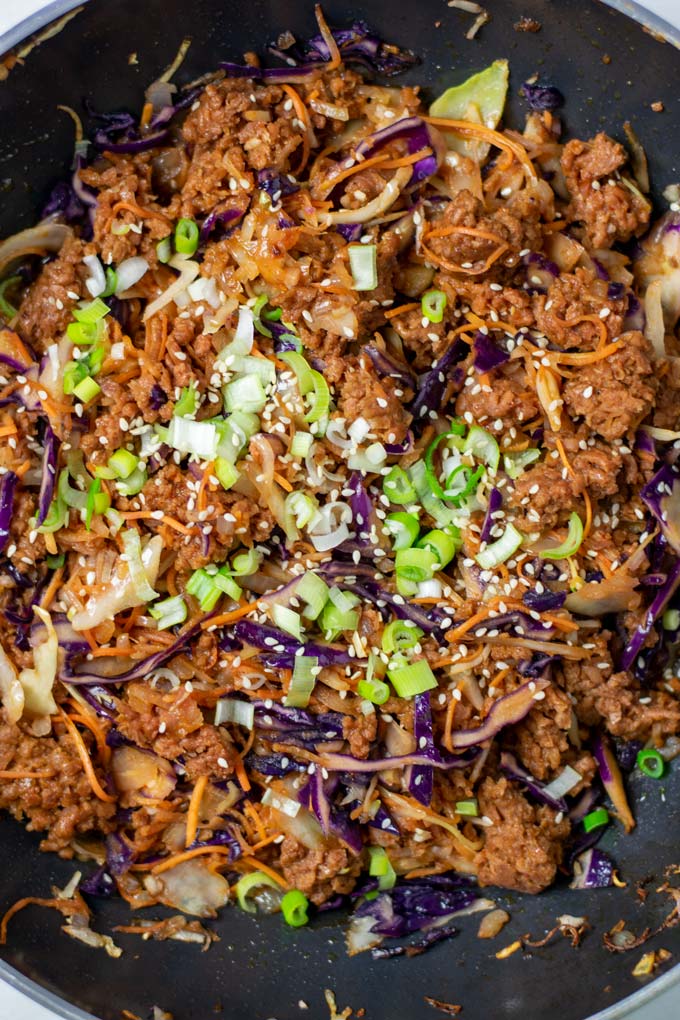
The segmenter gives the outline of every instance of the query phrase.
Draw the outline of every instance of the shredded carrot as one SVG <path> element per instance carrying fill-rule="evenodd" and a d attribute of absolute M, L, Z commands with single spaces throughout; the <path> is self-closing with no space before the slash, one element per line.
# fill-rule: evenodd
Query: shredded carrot
<path fill-rule="evenodd" d="M 237 758 L 234 762 L 234 770 L 240 786 L 244 792 L 248 792 L 251 788 L 251 784 L 246 771 L 242 758 Z"/>
<path fill-rule="evenodd" d="M 455 698 L 451 697 L 447 708 L 443 738 L 444 745 L 450 753 L 454 753 L 454 749 L 452 745 L 452 728 L 456 705 L 457 703 Z"/>
<path fill-rule="evenodd" d="M 108 803 L 115 803 L 116 797 L 111 795 L 104 791 L 97 777 L 86 746 L 81 736 L 76 727 L 67 714 L 59 707 L 59 714 L 73 741 L 84 768 L 87 777 L 91 787 L 98 799 Z"/>
<path fill-rule="evenodd" d="M 146 128 L 149 124 L 153 115 L 153 104 L 149 102 L 145 102 L 143 107 L 141 116 L 140 121 L 140 128 Z"/>
<path fill-rule="evenodd" d="M 20 478 L 24 476 L 30 468 L 31 464 L 30 460 L 26 460 L 18 466 L 13 469 L 15 474 Z"/>
<path fill-rule="evenodd" d="M 0 426 L 0 438 L 8 436 L 14 435 L 18 432 L 16 425 L 12 423 L 4 426 Z"/>
<path fill-rule="evenodd" d="M 35 779 L 50 778 L 54 776 L 54 772 L 34 772 L 18 770 L 0 770 L 0 779 L 5 779 L 9 780 L 18 779 Z"/>
<path fill-rule="evenodd" d="M 40 602 L 41 607 L 48 610 L 61 584 L 64 572 L 64 567 L 59 567 L 54 573 L 48 586 L 43 593 Z"/>
<path fill-rule="evenodd" d="M 210 477 L 214 469 L 214 461 L 210 461 L 206 466 L 204 470 L 201 478 L 197 495 L 197 508 L 199 512 L 205 510 L 206 506 L 206 489 L 209 484 Z"/>
<path fill-rule="evenodd" d="M 90 658 L 123 657 L 128 657 L 137 655 L 141 658 L 158 651 L 158 647 L 154 645 L 135 644 L 126 646 L 100 647 L 93 650 L 89 653 Z"/>
<path fill-rule="evenodd" d="M 257 600 L 246 604 L 234 610 L 206 620 L 201 625 L 201 629 L 205 629 L 222 626 L 236 621 L 247 615 L 257 608 Z"/>
<path fill-rule="evenodd" d="M 281 833 L 276 833 L 262 840 L 250 848 L 251 853 L 254 853 L 280 839 L 284 835 Z"/>
<path fill-rule="evenodd" d="M 255 737 L 255 728 L 250 730 L 250 731 L 247 739 L 242 749 L 239 753 L 239 758 L 243 759 L 248 753 L 251 749 L 253 745 Z"/>
<path fill-rule="evenodd" d="M 165 575 L 165 581 L 168 592 L 173 597 L 177 595 L 178 591 L 176 583 L 176 577 L 177 571 L 174 563 L 167 571 Z"/>
<path fill-rule="evenodd" d="M 417 309 L 421 309 L 421 304 L 417 302 L 412 302 L 399 306 L 396 308 L 389 309 L 383 312 L 384 317 L 389 320 L 397 316 Z"/>
<path fill-rule="evenodd" d="M 572 633 L 580 630 L 580 625 L 574 621 L 555 613 L 544 612 L 540 614 L 543 620 L 553 625 L 557 629 L 565 633 Z"/>
<path fill-rule="evenodd" d="M 188 535 L 192 535 L 192 530 L 174 518 L 166 514 L 161 518 L 156 517 L 152 511 L 122 511 L 120 515 L 125 521 L 136 520 L 152 520 L 158 523 L 162 523 L 182 534 Z"/>
<path fill-rule="evenodd" d="M 574 478 L 574 470 L 567 457 L 562 441 L 558 438 L 555 439 L 555 444 L 559 453 L 561 461 L 569 474 Z"/>
<path fill-rule="evenodd" d="M 157 875 L 169 870 L 177 865 L 200 855 L 213 854 L 224 856 L 229 856 L 231 852 L 231 848 L 220 845 L 197 847 L 191 850 L 186 850 L 171 856 L 155 865 L 150 869 L 152 874 Z M 134 870 L 142 870 L 140 867 Z"/>
<path fill-rule="evenodd" d="M 342 61 L 341 55 L 336 41 L 326 21 L 320 4 L 315 4 L 315 16 L 322 36 L 330 54 L 330 62 L 326 64 L 325 70 L 333 70 L 339 67 Z"/>
<path fill-rule="evenodd" d="M 98 752 L 104 766 L 108 765 L 111 755 L 111 751 L 106 742 L 106 737 L 97 717 L 87 712 L 85 708 L 76 702 L 73 703 L 77 706 L 77 714 L 72 714 L 69 716 L 74 723 L 78 722 L 87 727 L 93 735 L 97 744 Z"/>
<path fill-rule="evenodd" d="M 399 167 L 412 165 L 422 158 L 431 155 L 432 151 L 428 146 L 418 151 L 399 158 L 389 159 L 383 165 L 385 169 L 398 169 Z"/>
<path fill-rule="evenodd" d="M 191 796 L 187 814 L 185 847 L 189 848 L 196 838 L 199 821 L 199 813 L 200 807 L 208 782 L 208 777 L 204 775 L 198 778 L 194 786 Z"/>
<path fill-rule="evenodd" d="M 258 860 L 249 856 L 244 856 L 241 860 L 243 863 L 249 866 L 254 870 L 262 871 L 279 884 L 283 888 L 288 890 L 289 886 L 285 879 L 276 871 L 272 868 Z"/>
<path fill-rule="evenodd" d="M 94 652 L 98 649 L 99 645 L 97 643 L 92 630 L 91 629 L 87 629 L 82 631 L 83 635 L 88 643 L 90 647 L 90 651 Z"/>
<path fill-rule="evenodd" d="M 486 608 L 479 611 L 457 627 L 447 632 L 445 636 L 447 641 L 452 642 L 456 641 L 476 625 L 487 619 L 490 611 Z"/>
<path fill-rule="evenodd" d="M 58 910 L 63 914 L 75 912 L 76 905 L 73 899 L 40 898 L 41 897 L 24 897 L 13 904 L 5 913 L 0 924 L 0 944 L 5 945 L 7 940 L 7 929 L 9 921 L 19 912 L 29 905 L 34 905 L 41 906 Z M 82 908 L 83 913 L 88 909 L 83 901 Z"/>
<path fill-rule="evenodd" d="M 585 518 L 583 532 L 583 539 L 587 538 L 590 532 L 592 524 L 592 504 L 587 489 L 583 489 L 583 495 L 585 507 Z"/>
<path fill-rule="evenodd" d="M 528 176 L 533 179 L 537 178 L 536 171 L 523 145 L 516 141 L 484 125 L 465 121 L 423 116 L 422 119 L 435 126 L 452 130 L 461 135 L 477 137 L 493 145 L 497 148 L 510 152 L 522 165 Z"/>
<path fill-rule="evenodd" d="M 429 261 L 441 266 L 449 271 L 469 275 L 478 275 L 485 272 L 509 249 L 509 245 L 496 234 L 476 227 L 453 226 L 438 228 L 427 233 L 421 243 L 422 250 Z M 425 245 L 425 239 L 443 237 L 457 233 L 498 242 L 496 249 L 489 255 L 481 265 L 458 265 L 438 255 Z"/>
<path fill-rule="evenodd" d="M 300 163 L 295 171 L 296 176 L 300 174 L 306 166 L 311 152 L 310 137 L 312 131 L 309 113 L 305 104 L 296 90 L 290 84 L 283 84 L 282 88 L 293 102 L 294 108 L 298 118 L 304 127 L 304 133 L 302 142 L 303 146 L 303 151 Z"/>
<path fill-rule="evenodd" d="M 555 319 L 559 324 L 567 328 L 570 328 L 584 322 L 588 322 L 596 326 L 600 334 L 599 348 L 603 347 L 607 344 L 608 336 L 607 328 L 605 322 L 597 314 L 586 314 L 573 319 L 567 320 Z"/>
<path fill-rule="evenodd" d="M 556 364 L 562 364 L 567 366 L 578 367 L 595 363 L 599 361 L 603 360 L 620 349 L 620 345 L 615 343 L 611 343 L 601 347 L 600 345 L 596 351 L 588 352 L 541 352 Z"/>
<path fill-rule="evenodd" d="M 346 166 L 343 170 L 328 179 L 321 194 L 328 194 L 334 189 L 336 185 L 360 171 L 381 166 L 386 163 L 388 156 L 385 154 L 381 154 L 362 160 L 358 160 L 350 166 Z"/>
<path fill-rule="evenodd" d="M 290 482 L 279 473 L 275 472 L 273 476 L 274 480 L 287 492 L 292 492 L 293 488 Z"/>
<path fill-rule="evenodd" d="M 243 808 L 244 812 L 252 822 L 258 834 L 259 840 L 261 841 L 266 839 L 266 830 L 258 811 L 250 801 L 246 800 L 244 803 Z"/>
<path fill-rule="evenodd" d="M 132 201 L 119 201 L 112 207 L 111 214 L 112 220 L 118 212 L 122 210 L 130 211 L 141 218 L 156 218 L 162 221 L 172 230 L 173 225 L 172 221 L 164 214 L 158 211 L 147 209 Z"/>

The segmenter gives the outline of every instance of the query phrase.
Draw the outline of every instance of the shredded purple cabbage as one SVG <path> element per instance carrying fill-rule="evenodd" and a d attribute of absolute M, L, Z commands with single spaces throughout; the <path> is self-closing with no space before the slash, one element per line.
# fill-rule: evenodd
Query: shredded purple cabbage
<path fill-rule="evenodd" d="M 9 540 L 13 512 L 15 491 L 18 479 L 17 475 L 13 471 L 9 470 L 0 478 L 0 551 L 4 550 Z"/>
<path fill-rule="evenodd" d="M 509 353 L 501 349 L 491 338 L 488 334 L 477 331 L 473 343 L 473 352 L 474 356 L 473 365 L 475 370 L 479 373 L 488 373 L 511 359 Z"/>
<path fill-rule="evenodd" d="M 563 95 L 556 86 L 538 83 L 524 82 L 520 90 L 521 94 L 533 111 L 555 110 L 563 106 L 565 101 Z"/>

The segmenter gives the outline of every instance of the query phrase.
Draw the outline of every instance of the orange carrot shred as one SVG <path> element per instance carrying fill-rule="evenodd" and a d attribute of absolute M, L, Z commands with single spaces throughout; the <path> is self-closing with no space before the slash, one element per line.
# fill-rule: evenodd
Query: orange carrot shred
<path fill-rule="evenodd" d="M 185 845 L 188 849 L 196 838 L 198 828 L 200 807 L 208 782 L 208 777 L 204 775 L 198 778 L 191 795 L 187 816 Z"/>
<path fill-rule="evenodd" d="M 103 790 L 94 770 L 92 762 L 86 746 L 82 738 L 75 725 L 63 709 L 59 708 L 59 714 L 73 741 L 84 768 L 87 777 L 91 787 L 96 797 L 104 802 L 110 803 L 114 803 L 117 798 Z"/>

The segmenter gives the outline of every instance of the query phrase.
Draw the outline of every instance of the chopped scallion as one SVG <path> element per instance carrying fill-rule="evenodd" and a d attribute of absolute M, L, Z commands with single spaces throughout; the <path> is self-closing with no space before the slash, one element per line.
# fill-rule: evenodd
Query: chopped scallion
<path fill-rule="evenodd" d="M 583 816 L 583 823 L 584 831 L 588 833 L 595 829 L 608 824 L 609 820 L 609 814 L 606 808 L 601 807 Z"/>
<path fill-rule="evenodd" d="M 584 531 L 583 524 L 577 513 L 571 513 L 569 520 L 567 536 L 564 541 L 558 546 L 539 551 L 539 556 L 544 559 L 557 560 L 563 559 L 575 555 L 579 548 L 583 540 Z"/>
<path fill-rule="evenodd" d="M 405 471 L 400 466 L 394 466 L 383 479 L 383 491 L 386 497 L 394 504 L 401 505 L 413 503 L 416 499 L 417 495 L 414 487 Z"/>
<path fill-rule="evenodd" d="M 315 685 L 318 672 L 318 659 L 313 656 L 295 656 L 294 666 L 289 688 L 282 704 L 288 707 L 306 708 Z"/>
<path fill-rule="evenodd" d="M 198 226 L 194 220 L 187 218 L 183 218 L 178 221 L 175 229 L 174 240 L 175 248 L 178 253 L 189 256 L 193 255 L 196 251 L 198 247 L 199 237 L 199 230 Z"/>
<path fill-rule="evenodd" d="M 378 283 L 377 260 L 377 246 L 373 244 L 351 244 L 347 247 L 355 291 L 370 291 L 376 289 Z"/>
<path fill-rule="evenodd" d="M 426 292 L 421 299 L 421 308 L 423 317 L 427 318 L 431 323 L 438 323 L 442 322 L 444 313 L 447 303 L 447 295 L 442 291 L 433 289 Z"/>
<path fill-rule="evenodd" d="M 387 675 L 398 696 L 405 698 L 409 698 L 426 691 L 437 687 L 437 681 L 427 661 L 423 659 L 415 662 L 404 664 L 403 657 L 395 657 L 387 667 Z"/>
<path fill-rule="evenodd" d="M 286 924 L 292 927 L 300 927 L 306 925 L 309 919 L 308 914 L 309 900 L 300 890 L 292 889 L 285 893 L 281 901 L 281 908 Z"/>
<path fill-rule="evenodd" d="M 187 619 L 187 607 L 182 595 L 176 595 L 156 603 L 148 609 L 150 614 L 157 622 L 157 626 L 159 630 L 166 629 L 182 623 Z"/>
<path fill-rule="evenodd" d="M 658 779 L 662 778 L 665 771 L 665 761 L 661 754 L 655 749 L 643 749 L 638 752 L 636 761 L 639 768 L 645 775 L 651 778 Z"/>

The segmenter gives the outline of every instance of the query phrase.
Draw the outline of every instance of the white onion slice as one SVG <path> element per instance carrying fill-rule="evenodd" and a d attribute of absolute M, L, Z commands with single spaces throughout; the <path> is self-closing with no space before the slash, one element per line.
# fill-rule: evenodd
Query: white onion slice
<path fill-rule="evenodd" d="M 147 260 L 138 255 L 127 259 L 120 263 L 116 271 L 117 280 L 116 291 L 116 296 L 129 289 L 142 279 L 150 267 Z"/>
<path fill-rule="evenodd" d="M 146 307 L 143 318 L 145 322 L 168 304 L 174 300 L 176 296 L 195 280 L 199 273 L 199 264 L 176 253 L 169 261 L 169 265 L 178 270 L 181 274 L 157 298 Z"/>
<path fill-rule="evenodd" d="M 559 775 L 550 783 L 545 786 L 544 791 L 546 795 L 555 799 L 559 799 L 571 791 L 582 779 L 581 774 L 570 766 L 568 764 Z"/>
<path fill-rule="evenodd" d="M 99 259 L 96 255 L 88 255 L 83 258 L 83 262 L 90 271 L 90 275 L 85 284 L 88 291 L 93 298 L 100 296 L 106 289 L 106 281 L 104 269 Z"/>

